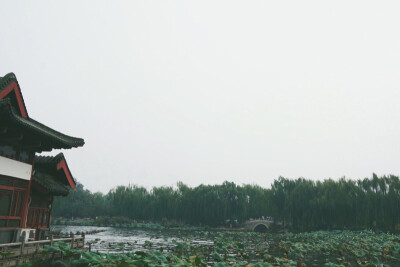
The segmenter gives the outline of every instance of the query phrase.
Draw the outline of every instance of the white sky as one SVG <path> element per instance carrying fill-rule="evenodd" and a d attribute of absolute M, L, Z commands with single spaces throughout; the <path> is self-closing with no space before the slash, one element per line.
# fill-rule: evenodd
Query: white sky
<path fill-rule="evenodd" d="M 322 179 L 343 177 L 362 178 L 377 174 L 400 174 L 400 4 L 396 1 L 213 1 L 69 1 L 2 1 L 0 21 L 0 76 L 13 71 L 17 76 L 30 116 L 59 131 L 85 139 L 86 145 L 82 148 L 64 151 L 73 175 L 90 190 L 106 192 L 117 185 L 136 184 L 146 186 L 174 185 L 178 180 L 190 185 L 221 183 L 225 180 L 241 183 L 254 183 L 267 187 L 277 177 Z"/>

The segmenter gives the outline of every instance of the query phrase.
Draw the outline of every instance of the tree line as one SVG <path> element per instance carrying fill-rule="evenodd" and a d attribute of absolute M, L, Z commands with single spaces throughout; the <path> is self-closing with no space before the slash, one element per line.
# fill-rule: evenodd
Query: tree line
<path fill-rule="evenodd" d="M 314 181 L 302 178 L 294 179 L 279 178 L 272 183 L 271 188 L 263 188 L 257 185 L 238 185 L 227 181 L 220 185 L 200 185 L 196 187 L 190 187 L 181 182 L 175 187 L 168 186 L 154 187 L 150 190 L 137 185 L 119 186 L 111 190 L 106 194 L 98 193 L 92 193 L 80 184 L 66 197 L 55 197 L 53 216 L 70 218 L 74 217 L 121 216 L 132 219 L 156 222 L 166 220 L 189 224 L 215 227 L 236 221 L 240 223 L 250 218 L 258 218 L 270 216 L 281 222 L 287 227 L 297 231 L 336 229 L 359 229 L 374 228 L 395 231 L 400 227 L 400 182 L 399 177 L 392 175 L 380 177 L 374 174 L 372 178 L 353 180 L 342 178 L 336 181 L 331 179 L 320 181 Z"/>

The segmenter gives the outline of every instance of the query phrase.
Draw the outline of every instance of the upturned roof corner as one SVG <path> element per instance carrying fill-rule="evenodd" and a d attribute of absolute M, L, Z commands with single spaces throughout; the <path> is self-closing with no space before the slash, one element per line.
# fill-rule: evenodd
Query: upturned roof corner
<path fill-rule="evenodd" d="M 49 151 L 53 149 L 70 149 L 76 147 L 80 147 L 85 144 L 84 139 L 66 135 L 51 128 L 29 117 L 23 99 L 16 77 L 13 73 L 10 73 L 0 78 L 0 123 L 3 125 L 7 125 L 17 131 L 23 132 L 25 135 L 29 136 L 29 139 L 41 144 L 37 148 L 36 152 Z"/>

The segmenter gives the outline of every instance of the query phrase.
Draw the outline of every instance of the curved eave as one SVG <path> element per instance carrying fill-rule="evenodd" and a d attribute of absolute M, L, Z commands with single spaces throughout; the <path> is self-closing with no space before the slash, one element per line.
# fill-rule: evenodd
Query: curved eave
<path fill-rule="evenodd" d="M 75 137 L 73 137 L 63 134 L 44 125 L 30 118 L 29 119 L 25 119 L 17 115 L 15 117 L 15 121 L 23 127 L 29 128 L 33 131 L 37 132 L 42 135 L 47 137 L 58 143 L 60 147 L 53 147 L 56 148 L 67 148 L 80 147 L 84 145 L 85 144 L 84 139 Z"/>
<path fill-rule="evenodd" d="M 4 107 L 8 106 L 8 118 L 10 123 L 24 131 L 28 132 L 39 137 L 37 138 L 45 143 L 43 151 L 51 149 L 68 149 L 76 147 L 80 147 L 85 144 L 84 139 L 80 138 L 72 137 L 61 133 L 34 120 L 30 118 L 24 118 L 18 115 L 12 106 L 9 99 L 0 100 L 0 107 Z"/>

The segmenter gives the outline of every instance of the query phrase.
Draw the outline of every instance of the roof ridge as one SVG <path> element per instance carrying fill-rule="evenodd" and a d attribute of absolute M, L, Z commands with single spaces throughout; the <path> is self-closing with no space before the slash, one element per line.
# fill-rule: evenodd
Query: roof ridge
<path fill-rule="evenodd" d="M 0 91 L 1 91 L 9 84 L 13 81 L 16 81 L 17 83 L 16 75 L 13 73 L 11 72 L 7 74 L 3 77 L 0 77 Z"/>
<path fill-rule="evenodd" d="M 10 84 L 14 82 L 17 84 L 17 88 L 14 88 L 14 93 L 15 93 L 18 100 L 18 95 L 22 103 L 19 103 L 23 106 L 19 108 L 22 110 L 20 110 L 21 114 L 25 113 L 27 118 L 29 118 L 28 112 L 26 107 L 24 99 L 17 79 L 15 74 L 12 72 L 11 72 L 2 77 L 0 77 L 0 92 L 4 91 Z"/>
<path fill-rule="evenodd" d="M 59 162 L 63 160 L 65 160 L 64 154 L 61 152 L 59 153 L 58 154 L 54 156 L 48 155 L 47 156 L 35 155 L 35 162 L 36 160 L 43 161 L 41 160 L 52 161 Z"/>

